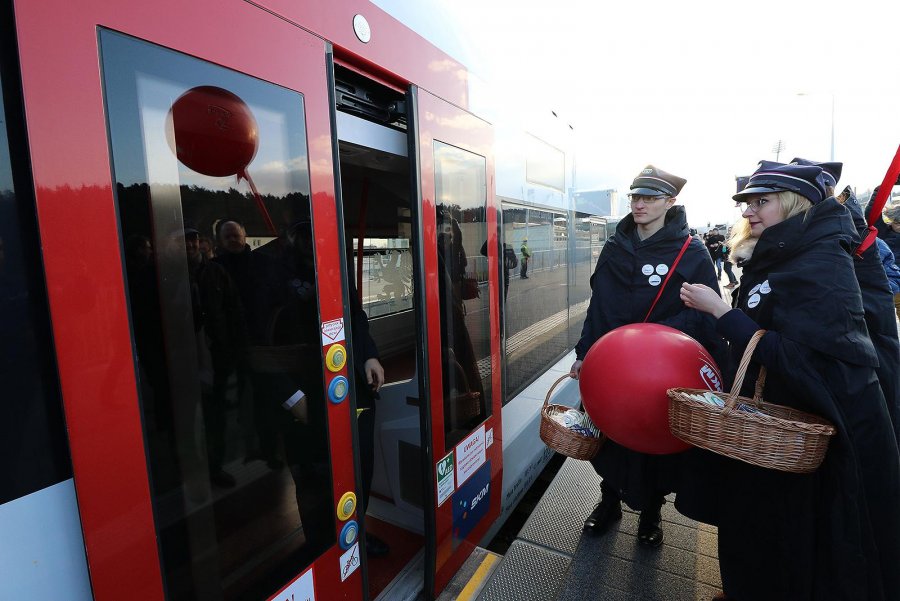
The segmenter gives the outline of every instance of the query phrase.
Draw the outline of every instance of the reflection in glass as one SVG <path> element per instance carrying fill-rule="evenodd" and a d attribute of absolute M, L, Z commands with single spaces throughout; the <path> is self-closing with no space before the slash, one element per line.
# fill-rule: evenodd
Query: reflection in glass
<path fill-rule="evenodd" d="M 511 399 L 552 363 L 571 348 L 568 339 L 568 327 L 569 299 L 567 294 L 568 272 L 568 224 L 566 214 L 503 203 L 503 242 L 517 254 L 520 269 L 512 269 L 505 307 L 506 357 L 505 399 Z M 531 254 L 526 278 L 522 278 L 523 247 Z"/>
<path fill-rule="evenodd" d="M 72 473 L 52 348 L 47 302 L 40 256 L 34 202 L 30 194 L 17 194 L 14 185 L 9 133 L 2 92 L 0 88 L 0 391 L 2 410 L 0 421 L 0 505 L 70 478 Z M 14 141 L 12 152 L 18 159 L 28 154 Z"/>
<path fill-rule="evenodd" d="M 331 477 L 309 201 L 310 192 L 302 97 L 294 92 L 105 30 L 101 35 L 105 89 L 132 324 L 154 507 L 169 599 L 211 599 L 266 598 L 335 541 Z M 212 251 L 201 251 L 203 237 L 212 241 Z"/>
<path fill-rule="evenodd" d="M 479 252 L 487 238 L 486 208 L 487 204 L 485 162 L 483 157 L 440 142 L 434 142 L 434 150 L 438 264 L 441 319 L 442 363 L 446 448 L 453 446 L 489 415 L 491 387 L 489 299 L 486 283 L 488 278 L 487 258 Z"/>

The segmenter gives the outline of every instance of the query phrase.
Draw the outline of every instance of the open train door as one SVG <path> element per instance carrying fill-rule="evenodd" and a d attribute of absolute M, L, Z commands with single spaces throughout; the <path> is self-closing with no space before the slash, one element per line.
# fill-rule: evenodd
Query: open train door
<path fill-rule="evenodd" d="M 355 409 L 349 390 L 340 252 L 338 243 L 326 41 L 244 0 L 124 2 L 15 2 L 26 119 L 49 300 L 77 494 L 93 594 L 96 599 L 363 599 L 355 491 L 358 479 L 352 432 Z"/>
<path fill-rule="evenodd" d="M 427 424 L 430 429 L 430 473 L 432 498 L 427 510 L 429 533 L 426 555 L 426 590 L 436 595 L 443 589 L 500 514 L 502 462 L 501 419 L 502 396 L 499 366 L 499 299 L 496 227 L 497 213 L 494 195 L 493 130 L 488 123 L 422 90 L 413 89 L 418 148 L 426 306 L 425 312 L 429 382 Z"/>

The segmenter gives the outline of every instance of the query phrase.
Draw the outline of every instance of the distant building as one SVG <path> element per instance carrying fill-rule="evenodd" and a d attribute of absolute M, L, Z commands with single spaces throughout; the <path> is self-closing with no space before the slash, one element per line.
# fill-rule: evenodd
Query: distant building
<path fill-rule="evenodd" d="M 587 214 L 601 216 L 622 216 L 628 212 L 615 189 L 607 189 L 603 190 L 586 190 L 574 193 L 575 211 Z"/>

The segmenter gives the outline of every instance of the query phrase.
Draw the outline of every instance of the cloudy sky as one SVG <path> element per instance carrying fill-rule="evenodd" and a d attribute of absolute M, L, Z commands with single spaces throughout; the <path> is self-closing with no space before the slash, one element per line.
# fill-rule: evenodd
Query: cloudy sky
<path fill-rule="evenodd" d="M 554 108 L 575 126 L 578 140 L 578 189 L 617 188 L 621 193 L 644 165 L 650 163 L 689 179 L 681 196 L 692 223 L 731 221 L 738 215 L 731 201 L 735 176 L 751 173 L 759 159 L 776 159 L 773 146 L 783 140 L 782 161 L 798 156 L 815 160 L 829 160 L 833 101 L 835 159 L 845 163 L 841 185 L 849 184 L 861 192 L 881 182 L 900 140 L 900 3 L 863 0 L 843 3 L 771 0 L 748 2 L 646 0 L 642 2 L 591 2 L 583 0 L 438 0 L 439 8 L 460 25 L 444 29 L 468 65 L 479 63 L 480 74 L 503 89 L 517 90 Z M 377 0 L 378 5 L 404 3 Z"/>

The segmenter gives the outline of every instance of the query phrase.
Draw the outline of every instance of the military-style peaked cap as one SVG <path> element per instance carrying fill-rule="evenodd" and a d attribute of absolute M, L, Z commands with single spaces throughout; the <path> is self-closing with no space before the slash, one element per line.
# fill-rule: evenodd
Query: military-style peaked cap
<path fill-rule="evenodd" d="M 631 185 L 629 195 L 658 196 L 677 196 L 687 180 L 657 168 L 652 165 L 649 165 L 640 172 Z"/>
<path fill-rule="evenodd" d="M 758 170 L 752 174 L 746 187 L 731 198 L 738 202 L 749 196 L 784 191 L 793 191 L 803 196 L 815 204 L 822 201 L 825 197 L 825 192 L 822 174 L 822 168 L 812 165 L 784 164 L 771 161 L 760 161 Z"/>

